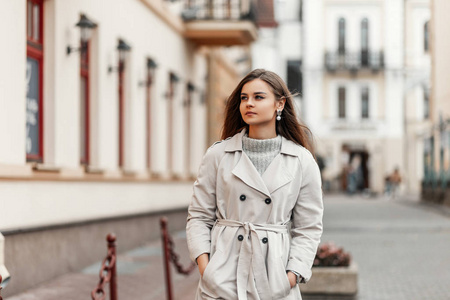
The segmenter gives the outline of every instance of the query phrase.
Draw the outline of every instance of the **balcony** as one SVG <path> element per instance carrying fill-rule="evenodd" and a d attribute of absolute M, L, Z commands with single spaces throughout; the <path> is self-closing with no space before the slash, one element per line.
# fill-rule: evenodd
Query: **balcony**
<path fill-rule="evenodd" d="M 257 30 L 255 22 L 256 11 L 250 0 L 204 0 L 191 4 L 195 1 L 187 1 L 182 12 L 182 17 L 185 22 L 185 37 L 199 45 L 214 46 L 248 45 L 257 39 Z"/>
<path fill-rule="evenodd" d="M 384 66 L 384 56 L 382 51 L 361 51 L 359 52 L 346 52 L 342 53 L 336 52 L 326 52 L 325 57 L 325 65 L 326 69 L 330 72 L 341 71 L 349 71 L 353 73 L 357 72 L 361 70 L 370 70 L 373 72 L 377 72 L 381 70 Z"/>

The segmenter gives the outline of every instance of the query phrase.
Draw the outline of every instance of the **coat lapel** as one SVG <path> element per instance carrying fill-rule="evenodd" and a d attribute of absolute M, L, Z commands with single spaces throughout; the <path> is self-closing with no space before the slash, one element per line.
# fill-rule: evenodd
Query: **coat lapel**
<path fill-rule="evenodd" d="M 293 176 L 289 169 L 286 165 L 285 160 L 285 156 L 282 154 L 278 154 L 273 160 L 265 171 L 262 176 L 263 181 L 269 192 L 271 194 L 281 187 L 287 184 L 293 180 Z"/>
<path fill-rule="evenodd" d="M 247 155 L 242 151 L 240 153 L 236 152 L 235 155 L 240 155 L 240 159 L 232 171 L 233 174 L 239 178 L 246 184 L 251 187 L 259 191 L 269 197 L 270 197 L 269 191 L 262 178 Z"/>
<path fill-rule="evenodd" d="M 286 155 L 296 156 L 297 148 L 299 146 L 283 137 L 281 147 L 280 154 L 275 157 L 261 177 L 260 175 L 251 161 L 242 149 L 242 138 L 246 131 L 244 128 L 240 133 L 235 135 L 229 140 L 225 149 L 226 152 L 235 152 L 235 155 L 240 155 L 238 162 L 231 172 L 249 186 L 259 191 L 269 197 L 276 190 L 292 181 L 294 177 L 286 164 Z"/>

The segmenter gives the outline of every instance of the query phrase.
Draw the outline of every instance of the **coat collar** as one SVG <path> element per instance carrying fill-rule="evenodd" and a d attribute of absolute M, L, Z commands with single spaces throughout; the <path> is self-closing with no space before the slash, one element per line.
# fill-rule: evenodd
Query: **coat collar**
<path fill-rule="evenodd" d="M 228 152 L 243 151 L 242 144 L 242 139 L 248 129 L 245 128 L 241 130 L 241 131 L 230 138 L 225 147 L 225 152 Z M 293 156 L 297 156 L 298 154 L 298 145 L 282 136 L 282 139 L 280 153 L 289 155 Z"/>
<path fill-rule="evenodd" d="M 281 187 L 290 182 L 294 177 L 287 167 L 282 155 L 277 155 L 271 162 L 262 176 L 258 172 L 249 158 L 242 149 L 242 139 L 247 129 L 243 129 L 241 132 L 233 136 L 228 142 L 225 148 L 225 152 L 239 152 L 240 157 L 238 161 L 231 172 L 249 186 L 259 191 L 268 197 L 276 190 Z M 280 154 L 285 154 L 293 156 L 297 156 L 295 147 L 299 147 L 293 142 L 282 137 L 282 141 Z"/>

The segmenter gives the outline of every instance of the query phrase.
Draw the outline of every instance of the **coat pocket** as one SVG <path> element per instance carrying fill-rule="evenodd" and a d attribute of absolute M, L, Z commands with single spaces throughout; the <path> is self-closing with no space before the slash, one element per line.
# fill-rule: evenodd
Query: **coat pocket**
<path fill-rule="evenodd" d="M 216 293 L 217 289 L 214 278 L 217 268 L 220 263 L 221 257 L 223 255 L 221 251 L 217 250 L 211 258 L 204 271 L 203 275 L 201 279 L 201 287 L 202 292 L 210 297 L 212 297 L 215 299 L 219 299 L 219 297 Z"/>
<path fill-rule="evenodd" d="M 268 270 L 268 277 L 273 299 L 283 299 L 289 295 L 291 288 L 286 272 L 284 263 L 282 257 L 274 257 L 269 259 L 267 264 Z"/>

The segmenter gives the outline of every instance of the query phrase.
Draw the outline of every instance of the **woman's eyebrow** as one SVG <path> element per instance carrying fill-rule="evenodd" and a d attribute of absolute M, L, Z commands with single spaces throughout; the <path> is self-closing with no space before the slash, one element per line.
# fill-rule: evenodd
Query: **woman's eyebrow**
<path fill-rule="evenodd" d="M 255 94 L 265 94 L 266 96 L 266 93 L 264 92 L 256 92 L 253 94 L 257 95 Z M 241 95 L 247 95 L 247 93 L 245 93 L 241 92 Z"/>

